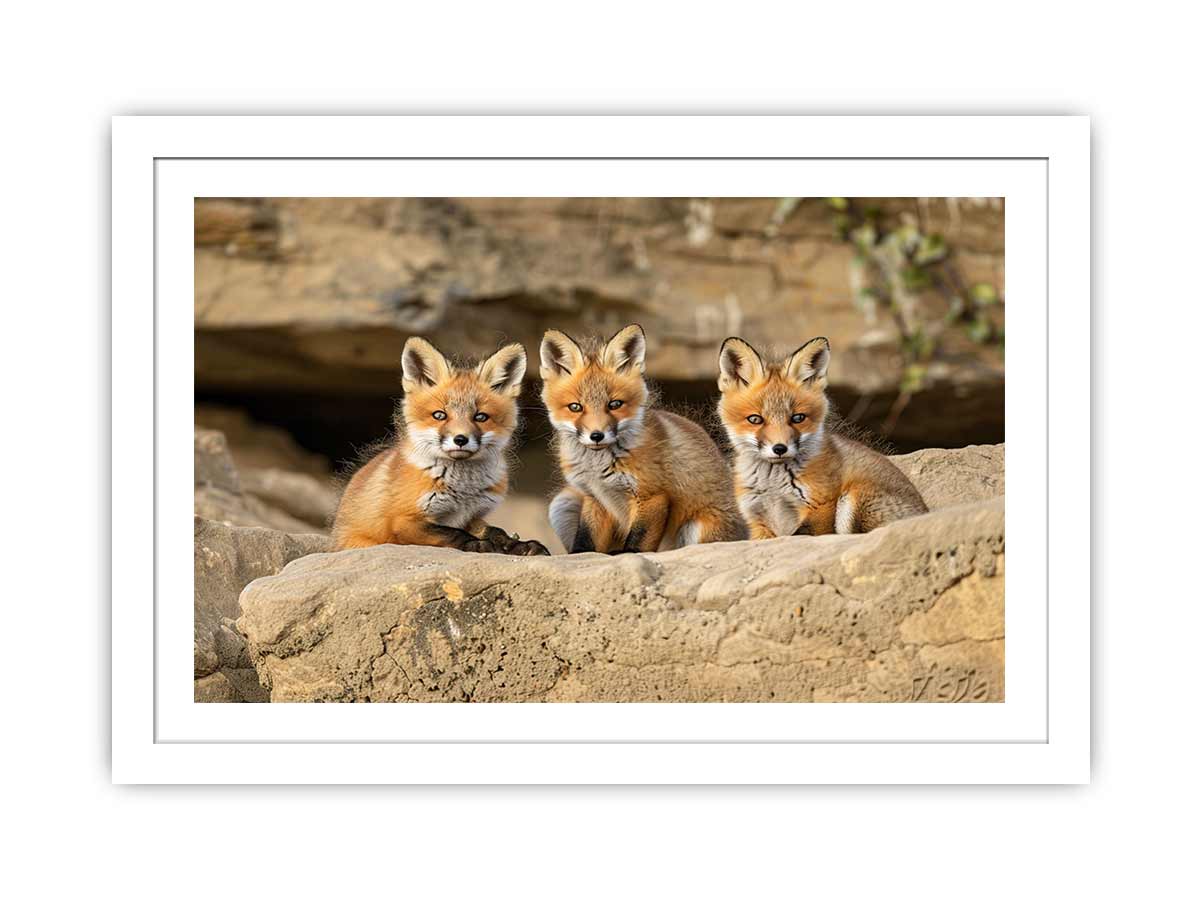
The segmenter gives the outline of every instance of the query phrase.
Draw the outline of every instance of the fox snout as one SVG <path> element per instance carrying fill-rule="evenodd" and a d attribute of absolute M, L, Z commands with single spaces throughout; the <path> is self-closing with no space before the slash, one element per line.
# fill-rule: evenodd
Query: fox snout
<path fill-rule="evenodd" d="M 790 442 L 784 443 L 761 444 L 759 452 L 763 458 L 773 461 L 779 461 L 793 458 L 796 454 L 795 446 Z"/>
<path fill-rule="evenodd" d="M 594 449 L 598 449 L 612 445 L 616 441 L 617 429 L 615 420 L 610 419 L 605 421 L 581 421 L 577 427 L 577 433 L 580 441 L 584 446 Z"/>
<path fill-rule="evenodd" d="M 472 456 L 481 448 L 479 429 L 462 430 L 448 429 L 442 434 L 440 445 L 443 452 L 455 459 L 463 459 Z"/>

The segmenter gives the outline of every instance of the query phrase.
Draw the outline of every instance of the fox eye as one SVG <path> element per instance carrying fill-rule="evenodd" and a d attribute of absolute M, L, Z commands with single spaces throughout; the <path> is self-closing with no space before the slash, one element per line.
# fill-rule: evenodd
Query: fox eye
<path fill-rule="evenodd" d="M 435 420 L 442 421 L 447 419 L 447 415 L 445 411 L 437 410 L 432 413 L 432 416 Z"/>
<path fill-rule="evenodd" d="M 795 424 L 799 424 L 806 420 L 807 416 L 803 413 L 796 413 L 791 416 L 791 422 Z"/>
<path fill-rule="evenodd" d="M 610 400 L 607 405 L 609 410 L 615 410 L 623 406 L 623 401 L 618 399 Z"/>
<path fill-rule="evenodd" d="M 583 407 L 580 403 L 576 402 L 571 402 L 567 407 L 571 412 L 578 413 L 583 411 Z"/>
<path fill-rule="evenodd" d="M 765 422 L 762 416 L 757 414 L 753 414 L 747 417 L 747 421 L 755 425 L 761 425 Z"/>
<path fill-rule="evenodd" d="M 477 412 L 473 417 L 474 422 L 483 422 L 488 421 L 490 417 L 487 413 L 481 412 Z"/>

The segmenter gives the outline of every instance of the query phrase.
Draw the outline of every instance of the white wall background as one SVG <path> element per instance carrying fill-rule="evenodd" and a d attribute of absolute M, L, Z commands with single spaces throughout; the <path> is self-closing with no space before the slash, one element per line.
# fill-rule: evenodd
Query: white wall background
<path fill-rule="evenodd" d="M 661 10 L 649 3 L 523 4 L 259 4 L 214 1 L 203 4 L 105 3 L 66 8 L 26 3 L 7 11 L 2 69 L 6 118 L 0 222 L 4 264 L 3 350 L 6 413 L 4 546 L 5 880 L 16 896 L 116 890 L 127 896 L 384 895 L 751 896 L 773 888 L 806 894 L 990 897 L 1102 889 L 1153 896 L 1182 892 L 1183 859 L 1194 851 L 1196 576 L 1192 540 L 1194 403 L 1189 401 L 1196 334 L 1196 128 L 1192 98 L 1195 32 L 1180 4 L 1147 2 L 1130 11 L 1079 3 L 692 4 Z M 107 444 L 108 118 L 113 113 L 286 112 L 1071 112 L 1094 116 L 1095 547 L 1094 784 L 1076 788 L 579 789 L 555 790 L 112 788 L 108 770 Z"/>

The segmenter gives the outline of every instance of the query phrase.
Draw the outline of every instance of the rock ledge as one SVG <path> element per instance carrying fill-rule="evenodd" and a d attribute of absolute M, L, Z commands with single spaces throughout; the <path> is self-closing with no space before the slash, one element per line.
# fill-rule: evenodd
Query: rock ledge
<path fill-rule="evenodd" d="M 251 582 L 241 594 L 238 628 L 247 639 L 249 656 L 274 701 L 1004 701 L 1004 499 L 995 497 L 944 508 L 867 534 L 704 545 L 661 554 L 527 558 L 467 554 L 435 548 L 389 546 L 304 556 L 287 564 L 280 573 Z"/>

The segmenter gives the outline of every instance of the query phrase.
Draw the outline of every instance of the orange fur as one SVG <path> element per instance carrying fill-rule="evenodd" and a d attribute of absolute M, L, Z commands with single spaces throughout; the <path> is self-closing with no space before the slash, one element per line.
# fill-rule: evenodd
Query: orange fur
<path fill-rule="evenodd" d="M 754 540 L 794 534 L 820 534 L 865 532 L 895 520 L 928 511 L 916 488 L 886 457 L 849 438 L 826 430 L 828 403 L 825 394 L 829 347 L 824 337 L 812 340 L 781 363 L 767 364 L 747 342 L 732 337 L 724 343 L 719 358 L 720 416 L 733 447 L 737 501 Z"/>
<path fill-rule="evenodd" d="M 744 539 L 746 530 L 737 511 L 728 467 L 705 430 L 684 417 L 653 409 L 643 374 L 645 342 L 640 326 L 628 326 L 603 345 L 585 349 L 561 332 L 547 332 L 542 347 L 543 400 L 555 430 L 560 466 L 568 486 L 551 501 L 551 523 L 569 551 L 632 552 L 674 548 L 679 544 Z"/>
<path fill-rule="evenodd" d="M 518 422 L 516 402 L 525 368 L 525 353 L 519 345 L 508 345 L 474 368 L 455 368 L 431 345 L 417 337 L 407 341 L 403 355 L 405 397 L 399 422 L 401 435 L 395 445 L 377 454 L 352 477 L 341 499 L 332 529 L 336 548 L 343 549 L 389 543 L 443 546 L 477 552 L 544 553 L 546 549 L 536 542 L 518 542 L 486 523 L 485 517 L 504 498 L 508 483 L 505 450 Z"/>

